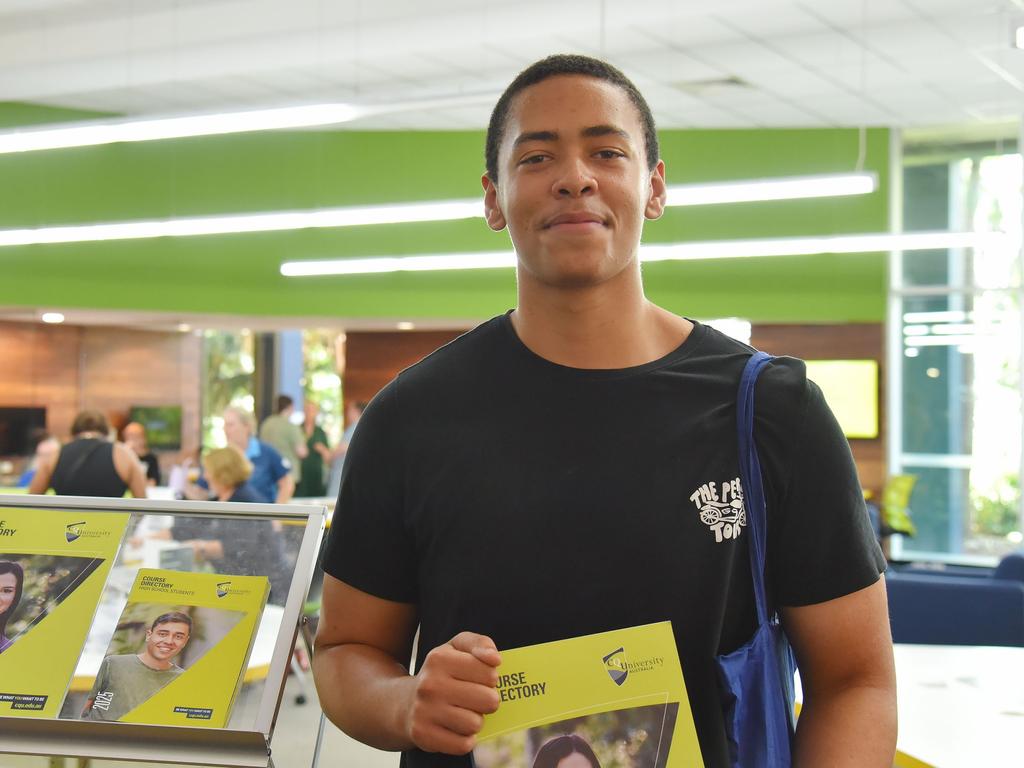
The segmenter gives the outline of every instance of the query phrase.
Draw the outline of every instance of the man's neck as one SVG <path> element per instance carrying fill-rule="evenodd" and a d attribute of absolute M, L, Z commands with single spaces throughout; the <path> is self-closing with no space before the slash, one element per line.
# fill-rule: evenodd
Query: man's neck
<path fill-rule="evenodd" d="M 171 668 L 172 664 L 170 661 L 161 661 L 153 657 L 147 653 L 144 652 L 137 655 L 137 658 L 148 668 L 158 671 L 165 671 Z"/>
<path fill-rule="evenodd" d="M 523 343 L 537 355 L 557 364 L 580 369 L 620 369 L 644 364 L 663 357 L 679 346 L 687 337 L 693 326 L 690 322 L 654 305 L 645 298 L 638 277 L 634 284 L 608 284 L 577 289 L 559 289 L 520 284 L 519 305 L 511 317 L 514 329 Z"/>

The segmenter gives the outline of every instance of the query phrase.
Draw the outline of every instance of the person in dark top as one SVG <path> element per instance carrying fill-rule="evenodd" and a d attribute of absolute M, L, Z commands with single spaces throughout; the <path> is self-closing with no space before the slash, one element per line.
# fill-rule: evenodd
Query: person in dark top
<path fill-rule="evenodd" d="M 57 494 L 100 497 L 122 497 L 127 489 L 135 497 L 146 498 L 146 479 L 142 466 L 130 448 L 123 444 L 110 442 L 108 421 L 100 411 L 84 410 L 74 418 L 71 431 L 72 440 L 62 447 L 55 461 L 41 462 L 38 470 L 29 487 L 29 493 L 45 493 L 51 486 Z"/>
<path fill-rule="evenodd" d="M 580 56 L 554 56 L 532 65 L 514 80 L 494 108 L 486 140 L 485 217 L 495 231 L 508 228 L 517 256 L 517 307 L 469 332 L 398 375 L 371 401 L 351 439 L 323 564 L 325 576 L 314 669 L 321 705 L 332 721 L 355 738 L 382 749 L 401 750 L 404 767 L 468 768 L 484 715 L 496 711 L 499 650 L 671 620 L 704 766 L 729 766 L 731 755 L 715 658 L 745 645 L 757 627 L 736 426 L 740 375 L 753 350 L 710 327 L 664 310 L 644 298 L 639 253 L 644 220 L 660 217 L 668 194 L 652 116 L 640 92 L 622 73 L 602 61 Z M 794 746 L 796 765 L 879 767 L 893 764 L 896 730 L 895 677 L 880 550 L 870 528 L 848 443 L 801 361 L 778 357 L 758 378 L 754 430 L 767 499 L 767 586 L 801 666 L 804 698 Z M 414 667 L 408 666 L 418 628 Z"/>
<path fill-rule="evenodd" d="M 269 578 L 271 586 L 270 602 L 283 605 L 291 576 L 286 562 L 281 534 L 275 529 L 272 521 L 247 518 L 195 517 L 177 516 L 170 532 L 172 539 L 191 543 L 198 558 L 211 564 L 218 573 L 237 575 L 263 575 Z M 230 446 L 207 452 L 202 462 L 207 483 L 218 501 L 237 502 L 266 503 L 266 499 L 252 488 L 248 481 L 252 473 L 252 465 L 238 449 Z"/>
<path fill-rule="evenodd" d="M 304 414 L 303 433 L 306 439 L 307 455 L 301 459 L 301 474 L 296 490 L 296 497 L 323 497 L 326 493 L 325 467 L 331 461 L 333 454 L 329 447 L 327 435 L 317 421 L 320 411 L 319 403 L 308 399 L 304 403 Z"/>
<path fill-rule="evenodd" d="M 151 486 L 161 485 L 161 473 L 158 459 L 148 446 L 145 428 L 140 422 L 131 422 L 122 429 L 122 438 L 125 444 L 129 446 L 146 468 L 147 484 Z"/>

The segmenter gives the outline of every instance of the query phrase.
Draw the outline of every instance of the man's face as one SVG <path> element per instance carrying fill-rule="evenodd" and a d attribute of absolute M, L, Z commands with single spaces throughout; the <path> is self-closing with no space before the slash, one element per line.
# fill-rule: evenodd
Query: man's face
<path fill-rule="evenodd" d="M 533 281 L 562 289 L 602 284 L 635 264 L 644 219 L 660 217 L 665 202 L 664 166 L 660 161 L 654 171 L 648 171 L 641 118 L 625 91 L 615 85 L 592 77 L 556 76 L 525 89 L 514 98 L 498 154 L 498 185 L 484 177 L 485 201 L 489 226 L 498 230 L 507 225 L 519 259 L 519 281 Z"/>
<path fill-rule="evenodd" d="M 226 411 L 224 414 L 224 430 L 226 439 L 229 444 L 239 448 L 245 450 L 250 436 L 249 431 L 243 420 L 233 411 Z"/>
<path fill-rule="evenodd" d="M 15 575 L 11 573 L 0 574 L 0 616 L 6 613 L 10 608 L 14 600 L 17 589 L 17 579 Z"/>
<path fill-rule="evenodd" d="M 154 629 L 147 630 L 146 637 L 147 653 L 158 661 L 169 662 L 184 648 L 189 639 L 189 626 L 182 622 L 166 622 L 157 625 Z"/>

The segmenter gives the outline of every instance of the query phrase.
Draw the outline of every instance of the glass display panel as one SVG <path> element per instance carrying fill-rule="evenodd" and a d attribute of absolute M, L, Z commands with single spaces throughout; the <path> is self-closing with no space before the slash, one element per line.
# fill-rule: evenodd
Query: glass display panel
<path fill-rule="evenodd" d="M 65 497 L 24 496 L 5 499 L 0 513 L 0 752 L 96 757 L 102 759 L 159 761 L 172 742 L 184 763 L 209 764 L 214 759 L 252 768 L 266 765 L 268 744 L 324 524 L 324 508 Z"/>

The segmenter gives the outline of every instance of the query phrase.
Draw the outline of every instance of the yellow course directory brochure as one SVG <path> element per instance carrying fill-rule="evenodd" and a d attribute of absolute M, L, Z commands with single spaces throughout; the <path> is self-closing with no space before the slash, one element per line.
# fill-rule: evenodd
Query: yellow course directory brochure
<path fill-rule="evenodd" d="M 222 727 L 226 724 L 245 671 L 269 589 L 266 576 L 239 576 L 140 568 L 80 716 L 84 719 L 165 725 Z"/>
<path fill-rule="evenodd" d="M 120 547 L 130 516 L 126 513 L 92 512 L 0 507 L 0 716 L 56 717 L 82 650 L 109 572 Z"/>
<path fill-rule="evenodd" d="M 500 703 L 496 713 L 486 716 L 472 757 L 477 768 L 531 768 L 536 765 L 561 765 L 576 753 L 589 764 L 625 766 L 629 768 L 678 768 L 703 765 L 671 625 L 664 622 L 509 650 L 501 650 L 502 663 L 498 670 Z"/>

